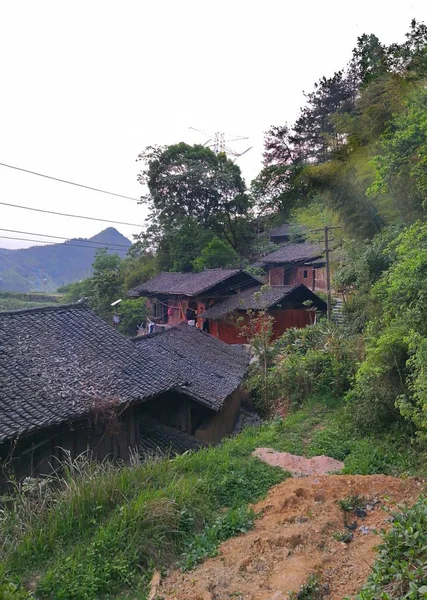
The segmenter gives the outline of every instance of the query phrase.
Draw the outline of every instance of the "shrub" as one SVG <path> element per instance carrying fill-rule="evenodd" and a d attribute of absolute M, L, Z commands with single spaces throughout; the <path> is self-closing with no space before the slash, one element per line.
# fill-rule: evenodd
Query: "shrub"
<path fill-rule="evenodd" d="M 268 387 L 270 396 L 274 399 L 273 403 L 279 408 L 290 404 L 299 405 L 307 398 L 314 395 L 324 395 L 339 397 L 349 388 L 361 352 L 359 338 L 350 338 L 342 332 L 338 326 L 324 321 L 318 324 L 301 329 L 289 329 L 273 346 L 271 353 L 273 357 L 272 364 L 268 370 Z M 251 376 L 250 383 L 252 388 L 259 396 L 262 390 L 259 385 L 259 370 L 263 367 L 257 366 Z"/>
<path fill-rule="evenodd" d="M 420 497 L 413 507 L 392 515 L 393 525 L 389 532 L 382 534 L 383 542 L 379 549 L 378 556 L 368 581 L 360 593 L 356 596 L 356 600 L 375 600 L 379 598 L 386 600 L 398 599 L 417 600 L 427 597 L 427 565 L 426 558 L 427 536 L 427 501 L 426 497 Z"/>

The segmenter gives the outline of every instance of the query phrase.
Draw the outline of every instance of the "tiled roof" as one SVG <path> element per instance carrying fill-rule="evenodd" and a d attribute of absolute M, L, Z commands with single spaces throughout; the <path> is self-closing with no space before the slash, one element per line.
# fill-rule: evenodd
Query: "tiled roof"
<path fill-rule="evenodd" d="M 207 445 L 202 441 L 198 440 L 194 436 L 166 426 L 162 424 L 157 420 L 147 416 L 141 418 L 139 451 L 141 455 L 175 455 L 180 454 L 189 450 L 196 450 Z"/>
<path fill-rule="evenodd" d="M 319 297 L 302 284 L 291 286 L 275 286 L 262 288 L 261 286 L 256 289 L 252 288 L 243 292 L 215 305 L 200 315 L 201 318 L 216 319 L 220 319 L 233 312 L 240 310 L 265 310 L 276 305 L 283 300 L 291 301 L 293 299 L 300 303 L 306 300 L 312 300 L 314 306 L 323 309 L 325 304 Z"/>
<path fill-rule="evenodd" d="M 292 226 L 288 223 L 284 223 L 284 224 L 278 226 L 266 232 L 269 237 L 280 237 L 288 235 Z"/>
<path fill-rule="evenodd" d="M 313 259 L 322 256 L 323 249 L 320 245 L 311 243 L 287 243 L 274 252 L 263 257 L 255 263 L 258 266 L 270 264 L 277 264 L 298 262 Z"/>
<path fill-rule="evenodd" d="M 189 383 L 181 389 L 184 393 L 201 403 L 216 411 L 221 408 L 225 399 L 240 385 L 248 367 L 249 357 L 244 350 L 238 347 L 231 346 L 194 327 L 190 327 L 185 322 L 177 326 L 156 334 L 134 338 L 134 342 L 139 349 L 158 353 L 161 357 L 166 369 L 179 369 L 179 374 Z"/>
<path fill-rule="evenodd" d="M 134 296 L 157 294 L 183 295 L 192 297 L 199 295 L 210 288 L 232 277 L 241 273 L 246 275 L 248 283 L 252 282 L 256 285 L 257 279 L 240 269 L 217 268 L 219 269 L 207 269 L 201 272 L 197 273 L 163 272 L 144 283 L 130 290 L 129 295 Z"/>
<path fill-rule="evenodd" d="M 134 344 L 116 331 L 83 305 L 40 308 L 0 313 L 0 443 L 9 438 L 28 433 L 52 425 L 75 420 L 89 413 L 96 402 L 109 400 L 123 404 L 152 397 L 185 382 L 176 372 L 166 371 L 160 357 L 153 354 L 149 348 L 136 349 Z"/>

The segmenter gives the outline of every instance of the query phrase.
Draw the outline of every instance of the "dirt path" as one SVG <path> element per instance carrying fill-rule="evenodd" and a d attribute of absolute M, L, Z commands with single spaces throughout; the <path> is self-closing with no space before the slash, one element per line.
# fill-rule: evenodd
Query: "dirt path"
<path fill-rule="evenodd" d="M 298 591 L 310 574 L 317 573 L 329 590 L 328 599 L 341 600 L 344 596 L 355 594 L 365 582 L 375 557 L 374 549 L 380 538 L 372 532 L 372 528 L 380 529 L 388 527 L 388 515 L 382 508 L 403 501 L 412 503 L 420 492 L 420 483 L 413 479 L 403 480 L 385 476 L 356 476 L 332 475 L 290 479 L 272 489 L 267 498 L 253 507 L 257 513 L 262 511 L 262 517 L 257 520 L 254 530 L 245 535 L 229 540 L 221 545 L 218 557 L 210 559 L 191 572 L 174 571 L 162 582 L 157 597 L 180 600 L 286 600 L 290 591 Z M 369 501 L 365 517 L 348 513 L 348 525 L 357 524 L 352 542 L 346 543 L 334 540 L 333 534 L 339 532 L 351 533 L 344 526 L 344 513 L 337 501 L 355 495 L 368 497 Z"/>

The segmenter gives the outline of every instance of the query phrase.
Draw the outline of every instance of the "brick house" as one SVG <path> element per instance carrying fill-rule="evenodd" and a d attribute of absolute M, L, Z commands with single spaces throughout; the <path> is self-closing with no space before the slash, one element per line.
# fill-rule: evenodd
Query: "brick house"
<path fill-rule="evenodd" d="M 208 320 L 210 334 L 229 344 L 245 344 L 250 340 L 243 334 L 249 323 L 249 311 L 256 315 L 264 311 L 273 318 L 273 327 L 272 340 L 280 337 L 286 329 L 293 327 L 302 328 L 314 323 L 318 313 L 326 312 L 326 303 L 302 283 L 291 286 L 267 286 L 250 289 L 219 303 L 202 313 L 201 317 Z"/>
<path fill-rule="evenodd" d="M 196 273 L 163 272 L 128 292 L 129 297 L 146 297 L 150 313 L 150 319 L 156 323 L 170 325 L 176 325 L 187 320 L 189 316 L 193 316 L 197 321 L 199 314 L 211 306 L 235 294 L 260 284 L 260 280 L 241 269 L 218 268 L 216 269 L 206 269 L 202 272 Z"/>

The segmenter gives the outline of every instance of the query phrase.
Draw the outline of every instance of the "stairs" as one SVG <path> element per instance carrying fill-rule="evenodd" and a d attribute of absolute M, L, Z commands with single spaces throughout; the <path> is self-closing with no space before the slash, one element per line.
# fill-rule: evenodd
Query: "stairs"
<path fill-rule="evenodd" d="M 332 308 L 332 321 L 339 325 L 342 325 L 344 321 L 343 310 L 343 302 L 342 298 L 336 297 L 334 299 L 335 303 L 333 307 Z"/>

